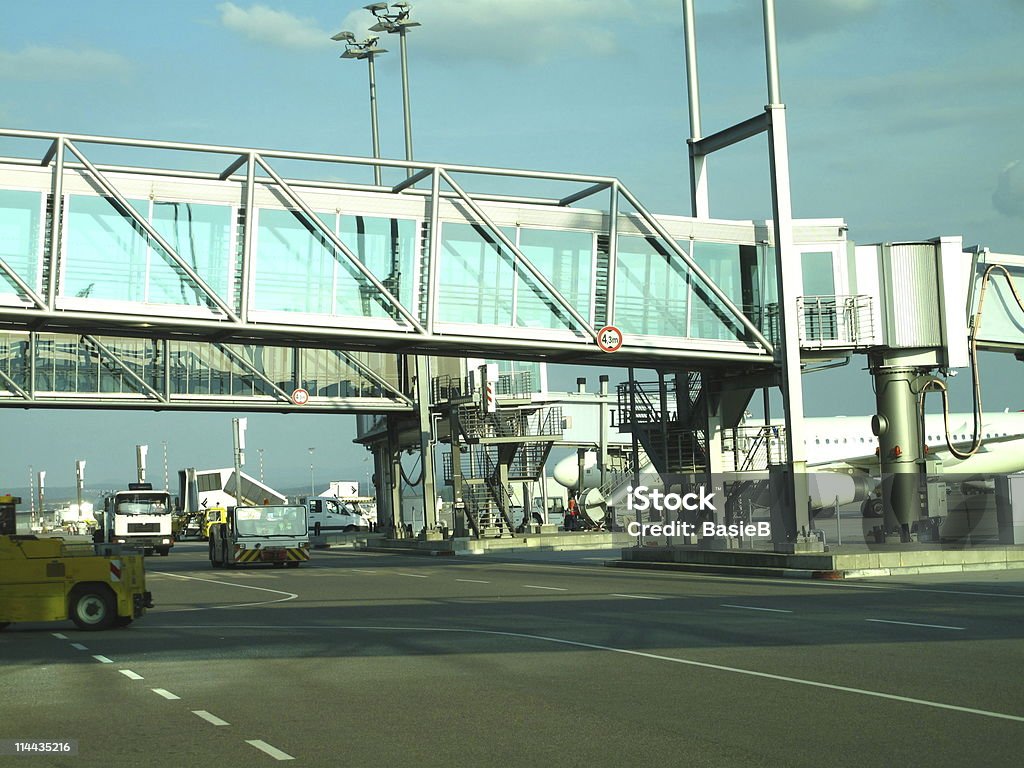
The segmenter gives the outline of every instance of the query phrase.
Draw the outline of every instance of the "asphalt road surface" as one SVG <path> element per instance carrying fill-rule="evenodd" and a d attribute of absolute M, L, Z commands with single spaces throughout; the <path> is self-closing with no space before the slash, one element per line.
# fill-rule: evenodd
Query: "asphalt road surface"
<path fill-rule="evenodd" d="M 0 634 L 0 740 L 77 740 L 77 754 L 0 756 L 0 764 L 35 766 L 259 766 L 284 761 L 313 766 L 773 766 L 1019 766 L 1024 764 L 1024 573 L 1004 572 L 843 583 L 745 579 L 603 568 L 601 552 L 453 559 L 318 550 L 300 569 L 210 569 L 203 544 L 183 543 L 169 557 L 147 559 L 148 582 L 157 606 L 127 629 L 79 633 L 71 623 L 14 625 Z"/>

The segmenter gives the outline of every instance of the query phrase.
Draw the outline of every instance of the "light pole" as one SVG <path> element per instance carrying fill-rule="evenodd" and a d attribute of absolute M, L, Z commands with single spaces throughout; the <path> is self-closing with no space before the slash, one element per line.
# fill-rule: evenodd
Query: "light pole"
<path fill-rule="evenodd" d="M 168 458 L 168 448 L 167 441 L 162 441 L 163 455 L 164 483 L 164 490 L 169 492 L 169 481 Z"/>
<path fill-rule="evenodd" d="M 310 495 L 311 497 L 315 496 L 314 469 L 314 465 L 313 458 L 315 448 L 313 447 L 308 448 L 310 459 Z"/>
<path fill-rule="evenodd" d="M 257 450 L 259 458 L 259 478 L 261 483 L 265 482 L 264 481 L 264 448 L 258 448 Z"/>
<path fill-rule="evenodd" d="M 375 55 L 386 53 L 388 50 L 375 46 L 380 37 L 370 37 L 361 42 L 357 42 L 353 33 L 349 31 L 344 31 L 332 36 L 332 40 L 344 42 L 346 49 L 340 58 L 351 59 L 366 59 L 368 63 L 372 145 L 373 158 L 380 159 L 380 154 L 374 60 Z M 376 186 L 381 186 L 381 167 L 375 163 L 374 168 L 374 180 Z"/>
<path fill-rule="evenodd" d="M 410 5 L 402 0 L 391 5 L 391 9 L 397 9 L 392 13 L 387 12 L 388 4 L 383 2 L 373 3 L 364 7 L 373 13 L 379 23 L 371 27 L 369 31 L 376 32 L 398 33 L 400 40 L 400 53 L 401 61 L 406 160 L 411 162 L 413 158 L 411 116 L 409 94 L 406 38 L 407 30 L 412 27 L 421 26 L 419 22 L 409 21 Z M 412 176 L 413 171 L 411 167 L 407 171 L 407 176 Z"/>
<path fill-rule="evenodd" d="M 77 520 L 80 521 L 83 515 L 82 510 L 82 499 L 84 484 L 84 472 L 86 464 L 86 460 L 78 460 L 76 463 L 76 476 L 77 498 Z"/>

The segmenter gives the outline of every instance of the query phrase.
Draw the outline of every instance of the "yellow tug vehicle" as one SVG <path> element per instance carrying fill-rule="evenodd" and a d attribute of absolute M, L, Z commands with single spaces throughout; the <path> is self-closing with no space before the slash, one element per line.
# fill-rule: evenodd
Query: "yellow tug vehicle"
<path fill-rule="evenodd" d="M 136 554 L 97 555 L 90 544 L 66 543 L 62 538 L 39 538 L 33 535 L 15 535 L 14 508 L 20 498 L 0 495 L 0 630 L 15 622 L 41 622 L 71 620 L 82 630 L 100 630 L 129 624 L 153 606 L 151 593 L 146 590 L 143 556 Z"/>

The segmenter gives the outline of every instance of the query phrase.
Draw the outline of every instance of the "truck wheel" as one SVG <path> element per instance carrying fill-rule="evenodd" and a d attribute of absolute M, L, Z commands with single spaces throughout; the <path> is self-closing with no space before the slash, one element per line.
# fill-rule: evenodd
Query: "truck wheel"
<path fill-rule="evenodd" d="M 158 551 L 160 556 L 164 556 L 165 557 L 169 555 L 169 547 L 161 547 Z"/>
<path fill-rule="evenodd" d="M 222 566 L 222 564 L 216 560 L 215 553 L 215 549 L 214 542 L 211 540 L 209 544 L 209 558 L 212 568 L 217 568 Z"/>
<path fill-rule="evenodd" d="M 108 590 L 97 587 L 85 587 L 75 589 L 69 597 L 70 617 L 79 629 L 88 631 L 105 629 L 111 626 L 117 618 L 114 603 Z"/>
<path fill-rule="evenodd" d="M 133 617 L 127 616 L 118 616 L 115 622 L 116 626 L 121 627 L 125 627 L 129 625 L 133 622 Z"/>
<path fill-rule="evenodd" d="M 290 568 L 295 568 L 299 567 L 300 563 L 300 561 L 289 561 L 285 564 Z"/>

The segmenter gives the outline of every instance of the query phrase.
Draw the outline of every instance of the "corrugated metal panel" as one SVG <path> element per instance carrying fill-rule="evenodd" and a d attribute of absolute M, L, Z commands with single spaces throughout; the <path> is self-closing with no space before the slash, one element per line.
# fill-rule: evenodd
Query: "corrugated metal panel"
<path fill-rule="evenodd" d="M 937 309 L 937 281 L 935 247 L 931 244 L 912 243 L 908 244 L 893 244 L 882 257 L 888 259 L 886 272 L 888 293 L 891 299 L 887 313 L 887 341 L 891 348 L 937 347 L 942 345 L 941 325 Z"/>

